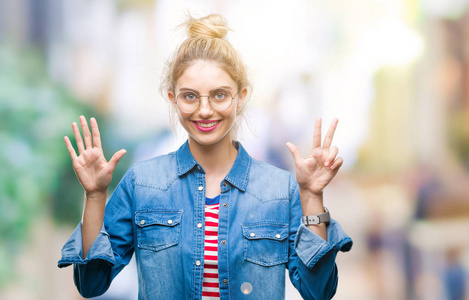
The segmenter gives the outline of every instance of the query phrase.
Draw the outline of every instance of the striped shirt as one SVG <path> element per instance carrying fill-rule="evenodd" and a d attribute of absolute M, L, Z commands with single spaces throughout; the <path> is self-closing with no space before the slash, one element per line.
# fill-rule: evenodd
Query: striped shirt
<path fill-rule="evenodd" d="M 218 272 L 218 235 L 219 205 L 220 195 L 214 198 L 206 198 L 205 213 L 205 232 L 204 255 L 203 285 L 202 290 L 202 299 L 207 300 L 220 299 Z"/>

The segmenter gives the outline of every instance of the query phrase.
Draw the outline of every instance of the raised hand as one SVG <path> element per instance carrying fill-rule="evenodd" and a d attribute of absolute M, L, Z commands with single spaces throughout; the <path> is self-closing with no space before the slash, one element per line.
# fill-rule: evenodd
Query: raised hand
<path fill-rule="evenodd" d="M 313 147 L 310 154 L 307 158 L 303 158 L 299 152 L 298 148 L 293 143 L 287 143 L 287 146 L 292 154 L 296 168 L 296 177 L 301 190 L 306 191 L 314 195 L 321 195 L 323 190 L 337 173 L 343 163 L 343 159 L 340 157 L 336 158 L 338 151 L 337 147 L 331 147 L 332 140 L 338 123 L 337 117 L 333 120 L 325 137 L 323 144 L 321 148 L 321 118 L 316 119 L 313 140 Z"/>
<path fill-rule="evenodd" d="M 105 158 L 102 149 L 100 135 L 96 119 L 91 117 L 90 122 L 92 134 L 89 129 L 87 122 L 84 116 L 79 117 L 81 128 L 82 128 L 84 143 L 76 122 L 72 122 L 72 127 L 76 140 L 79 155 L 77 155 L 71 143 L 69 138 L 65 135 L 64 140 L 73 163 L 73 167 L 78 178 L 85 191 L 88 195 L 96 193 L 105 193 L 112 179 L 112 175 L 115 168 L 120 159 L 127 152 L 124 149 L 117 151 L 108 163 Z"/>

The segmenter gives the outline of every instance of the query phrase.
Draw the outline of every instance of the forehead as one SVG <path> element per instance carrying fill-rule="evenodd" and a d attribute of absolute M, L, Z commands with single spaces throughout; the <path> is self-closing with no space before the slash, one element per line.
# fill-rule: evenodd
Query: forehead
<path fill-rule="evenodd" d="M 191 66 L 187 67 L 178 79 L 176 83 L 176 89 L 188 88 L 203 92 L 205 91 L 209 91 L 217 87 L 224 86 L 228 86 L 234 89 L 236 88 L 236 84 L 229 74 L 214 61 L 197 60 Z"/>

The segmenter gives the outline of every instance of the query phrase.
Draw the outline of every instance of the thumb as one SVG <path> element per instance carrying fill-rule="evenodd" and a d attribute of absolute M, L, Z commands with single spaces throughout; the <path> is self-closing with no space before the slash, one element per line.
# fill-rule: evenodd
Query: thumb
<path fill-rule="evenodd" d="M 302 158 L 301 154 L 300 154 L 298 149 L 293 143 L 287 142 L 286 145 L 291 153 L 295 162 L 295 164 L 299 162 Z"/>
<path fill-rule="evenodd" d="M 109 162 L 110 165 L 112 169 L 114 169 L 119 161 L 123 156 L 125 153 L 126 155 L 126 151 L 125 149 L 121 149 L 114 154 Z"/>

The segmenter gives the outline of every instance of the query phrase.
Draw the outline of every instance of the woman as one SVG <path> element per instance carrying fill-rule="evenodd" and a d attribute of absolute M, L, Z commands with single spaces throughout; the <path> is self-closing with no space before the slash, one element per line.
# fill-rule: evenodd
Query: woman
<path fill-rule="evenodd" d="M 216 14 L 199 19 L 192 19 L 187 22 L 189 37 L 181 45 L 170 63 L 162 86 L 179 121 L 188 134 L 188 140 L 175 152 L 136 164 L 128 170 L 106 205 L 106 194 L 115 166 L 126 150 L 119 150 L 108 163 L 103 156 L 97 122 L 92 117 L 90 132 L 85 117 L 80 117 L 83 140 L 76 122 L 72 125 L 79 153 L 78 157 L 67 136 L 65 142 L 71 156 L 76 174 L 85 191 L 85 201 L 82 221 L 63 248 L 59 268 L 74 264 L 74 279 L 80 293 L 85 297 L 93 297 L 105 292 L 113 279 L 128 262 L 135 252 L 139 279 L 139 299 L 240 299 L 244 297 L 255 299 L 283 299 L 285 292 L 285 267 L 289 269 L 290 279 L 305 299 L 330 299 L 335 294 L 337 283 L 336 255 L 339 250 L 348 251 L 353 243 L 334 220 L 329 220 L 327 211 L 323 206 L 322 191 L 336 174 L 343 162 L 331 143 L 338 120 L 333 121 L 321 148 L 321 119 L 316 120 L 311 156 L 304 160 L 294 145 L 287 143 L 296 164 L 296 179 L 289 173 L 251 158 L 235 137 L 247 97 L 249 85 L 244 66 L 229 42 L 224 39 L 228 29 L 223 18 Z"/>

